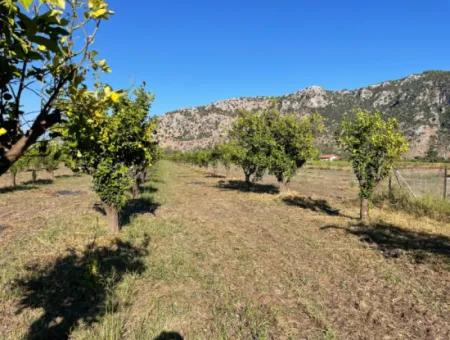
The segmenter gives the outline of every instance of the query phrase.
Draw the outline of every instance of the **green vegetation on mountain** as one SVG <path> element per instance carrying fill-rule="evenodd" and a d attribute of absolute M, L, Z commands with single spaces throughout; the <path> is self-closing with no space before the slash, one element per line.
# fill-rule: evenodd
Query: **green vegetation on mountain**
<path fill-rule="evenodd" d="M 291 113 L 300 116 L 316 112 L 324 117 L 328 133 L 320 141 L 321 150 L 329 152 L 337 150 L 333 136 L 344 115 L 353 115 L 356 109 L 382 112 L 387 117 L 393 117 L 397 119 L 410 144 L 409 158 L 426 156 L 430 149 L 435 150 L 442 157 L 449 153 L 447 146 L 450 140 L 450 72 L 442 71 L 429 71 L 423 73 L 396 80 L 352 90 L 329 91 L 317 86 L 310 87 L 292 94 L 276 97 L 260 97 L 231 99 L 196 108 L 180 110 L 168 113 L 160 119 L 158 132 L 160 141 L 164 147 L 181 150 L 186 150 L 212 146 L 226 140 L 227 133 L 240 111 L 260 111 L 271 108 L 279 110 L 283 114 Z"/>

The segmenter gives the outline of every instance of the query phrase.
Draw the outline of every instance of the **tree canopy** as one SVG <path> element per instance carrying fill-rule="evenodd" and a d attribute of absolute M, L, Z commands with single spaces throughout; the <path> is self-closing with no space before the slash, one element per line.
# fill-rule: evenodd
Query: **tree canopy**
<path fill-rule="evenodd" d="M 259 179 L 267 171 L 275 176 L 280 183 L 287 183 L 301 166 L 309 159 L 313 158 L 318 152 L 314 145 L 315 139 L 323 128 L 322 117 L 317 114 L 309 115 L 299 118 L 294 114 L 281 115 L 278 111 L 270 110 L 262 113 L 254 112 L 243 112 L 234 124 L 230 133 L 230 146 L 232 151 L 229 157 L 237 164 L 243 168 L 246 182 Z"/>

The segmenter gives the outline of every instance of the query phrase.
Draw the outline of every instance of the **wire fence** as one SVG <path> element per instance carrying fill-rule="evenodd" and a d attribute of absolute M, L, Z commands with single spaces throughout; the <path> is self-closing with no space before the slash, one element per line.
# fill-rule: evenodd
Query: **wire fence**
<path fill-rule="evenodd" d="M 437 198 L 444 198 L 449 199 L 449 192 L 448 183 L 450 183 L 449 174 L 448 170 L 445 168 L 431 169 L 412 168 L 410 169 L 394 169 L 393 173 L 389 180 L 391 188 L 400 187 L 410 193 L 412 196 L 417 197 L 431 196 Z"/>

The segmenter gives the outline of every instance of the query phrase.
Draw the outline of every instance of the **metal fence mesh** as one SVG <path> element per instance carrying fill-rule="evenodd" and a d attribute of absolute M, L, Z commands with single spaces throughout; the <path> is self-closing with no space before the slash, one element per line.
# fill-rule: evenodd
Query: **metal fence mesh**
<path fill-rule="evenodd" d="M 392 177 L 392 187 L 399 186 L 411 192 L 415 197 L 432 196 L 438 198 L 444 198 L 444 188 L 445 168 L 439 169 L 400 169 L 394 170 L 394 173 Z"/>

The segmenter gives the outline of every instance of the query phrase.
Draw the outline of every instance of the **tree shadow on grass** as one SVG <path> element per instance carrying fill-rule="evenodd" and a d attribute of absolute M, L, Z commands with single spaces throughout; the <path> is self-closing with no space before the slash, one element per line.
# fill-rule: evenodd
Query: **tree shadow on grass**
<path fill-rule="evenodd" d="M 310 197 L 292 196 L 282 197 L 282 201 L 288 205 L 292 206 L 296 206 L 301 208 L 310 210 L 315 212 L 324 213 L 331 216 L 340 216 L 349 218 L 354 219 L 355 218 L 341 213 L 339 209 L 334 208 L 329 204 L 327 200 L 321 199 L 314 199 Z"/>
<path fill-rule="evenodd" d="M 226 178 L 226 176 L 218 174 L 212 173 L 208 173 L 204 176 L 207 178 Z"/>
<path fill-rule="evenodd" d="M 24 185 L 20 184 L 22 185 L 11 186 L 0 188 L 0 194 L 4 194 L 19 191 L 25 191 L 37 189 L 38 187 L 34 185 Z"/>
<path fill-rule="evenodd" d="M 23 185 L 36 185 L 34 186 L 41 185 L 49 185 L 53 183 L 54 181 L 50 179 L 37 179 L 36 181 L 32 181 L 32 180 L 24 182 L 23 181 Z"/>
<path fill-rule="evenodd" d="M 244 192 L 264 193 L 271 194 L 279 194 L 279 189 L 277 186 L 270 184 L 251 183 L 250 187 L 245 181 L 236 180 L 224 181 L 218 181 L 217 187 L 224 190 L 234 190 Z"/>
<path fill-rule="evenodd" d="M 125 226 L 129 224 L 133 216 L 140 214 L 150 213 L 154 215 L 156 210 L 160 207 L 160 204 L 155 202 L 150 198 L 129 199 L 122 209 L 120 213 L 120 218 L 121 226 Z M 103 202 L 95 202 L 92 208 L 97 212 L 106 217 L 106 211 Z"/>
<path fill-rule="evenodd" d="M 121 212 L 121 221 L 122 227 L 130 223 L 133 216 L 140 214 L 150 213 L 155 215 L 155 211 L 160 207 L 160 204 L 155 202 L 150 198 L 140 198 L 128 200 L 125 206 Z"/>
<path fill-rule="evenodd" d="M 142 259 L 148 254 L 149 237 L 147 235 L 142 244 L 137 246 L 125 241 L 117 240 L 109 246 L 96 247 L 93 243 L 80 253 L 70 250 L 68 255 L 60 257 L 50 264 L 30 266 L 26 277 L 20 279 L 14 284 L 19 290 L 22 296 L 18 313 L 30 308 L 35 309 L 43 309 L 43 315 L 30 325 L 26 339 L 68 339 L 73 328 L 81 322 L 88 325 L 96 322 L 107 311 L 112 312 L 116 307 L 107 302 L 109 293 L 116 285 L 120 283 L 126 273 L 142 273 L 145 269 L 145 265 Z"/>
<path fill-rule="evenodd" d="M 144 193 L 150 193 L 150 194 L 154 193 L 158 191 L 158 188 L 155 187 L 151 185 L 148 184 L 146 185 L 141 188 L 141 192 Z"/>
<path fill-rule="evenodd" d="M 182 335 L 177 332 L 169 331 L 171 332 L 163 331 L 158 336 L 153 339 L 156 340 L 182 340 L 184 339 Z"/>
<path fill-rule="evenodd" d="M 55 175 L 55 178 L 67 178 L 78 177 L 82 177 L 78 174 L 70 174 L 72 175 L 67 174 L 64 174 L 60 175 Z"/>
<path fill-rule="evenodd" d="M 373 245 L 382 252 L 385 257 L 398 257 L 403 253 L 411 255 L 415 262 L 419 263 L 439 259 L 443 260 L 450 265 L 450 238 L 446 236 L 414 231 L 401 228 L 389 223 L 380 222 L 371 225 L 355 224 L 349 227 L 345 228 L 334 226 L 326 226 L 321 229 L 328 229 L 332 228 L 339 229 L 343 229 L 348 233 L 358 236 L 361 241 Z M 432 257 L 429 255 L 435 255 Z"/>

